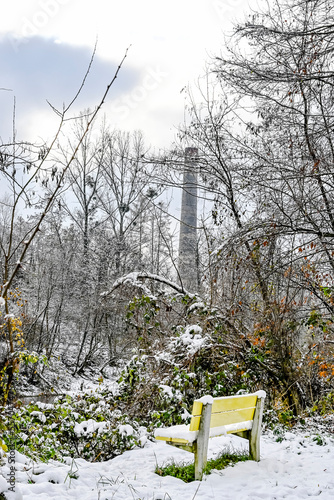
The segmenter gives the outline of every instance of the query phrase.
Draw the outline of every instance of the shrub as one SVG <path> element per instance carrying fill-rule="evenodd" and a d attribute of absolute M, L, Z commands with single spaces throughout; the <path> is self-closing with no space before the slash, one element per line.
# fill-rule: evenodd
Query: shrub
<path fill-rule="evenodd" d="M 3 418 L 3 439 L 8 448 L 14 447 L 22 453 L 34 459 L 39 459 L 45 461 L 52 459 L 62 460 L 64 456 L 79 457 L 91 461 L 101 461 L 109 459 L 123 452 L 136 446 L 140 446 L 146 439 L 147 430 L 134 421 L 130 421 L 127 415 L 115 409 L 113 398 L 99 390 L 86 394 L 80 394 L 76 397 L 67 396 L 59 399 L 53 404 L 33 403 L 15 410 Z"/>

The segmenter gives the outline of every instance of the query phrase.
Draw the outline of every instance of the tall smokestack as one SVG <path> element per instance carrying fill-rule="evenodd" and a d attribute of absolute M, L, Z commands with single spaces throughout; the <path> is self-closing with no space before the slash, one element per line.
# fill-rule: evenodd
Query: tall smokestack
<path fill-rule="evenodd" d="M 198 260 L 197 237 L 197 167 L 196 162 L 198 154 L 198 149 L 189 147 L 185 149 L 185 156 L 184 165 L 182 201 L 180 226 L 179 247 L 179 271 L 182 282 L 185 288 L 190 291 L 195 292 L 198 290 Z"/>

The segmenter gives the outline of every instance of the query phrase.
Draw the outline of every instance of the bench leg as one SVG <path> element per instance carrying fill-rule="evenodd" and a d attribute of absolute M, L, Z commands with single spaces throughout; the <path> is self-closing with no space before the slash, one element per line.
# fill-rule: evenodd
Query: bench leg
<path fill-rule="evenodd" d="M 207 462 L 208 440 L 209 442 L 210 426 L 212 404 L 208 403 L 203 406 L 197 440 L 196 440 L 194 453 L 195 457 L 195 480 L 202 480 L 203 472 Z"/>
<path fill-rule="evenodd" d="M 249 453 L 251 458 L 255 461 L 260 461 L 260 440 L 262 420 L 263 411 L 264 403 L 264 398 L 258 398 L 257 401 L 254 416 L 252 429 L 250 433 L 249 442 Z"/>

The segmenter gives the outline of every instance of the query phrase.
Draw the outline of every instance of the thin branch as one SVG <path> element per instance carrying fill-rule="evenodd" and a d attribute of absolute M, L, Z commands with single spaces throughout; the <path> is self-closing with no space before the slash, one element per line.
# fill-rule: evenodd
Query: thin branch
<path fill-rule="evenodd" d="M 79 139 L 71 157 L 61 173 L 56 186 L 53 192 L 49 198 L 46 206 L 28 240 L 24 241 L 24 247 L 11 275 L 4 285 L 1 296 L 6 297 L 9 289 L 17 273 L 21 267 L 21 263 L 23 260 L 29 247 L 39 230 L 41 225 L 52 206 L 55 199 L 62 185 L 66 173 L 74 160 L 79 149 L 93 122 L 103 105 L 111 87 L 115 81 L 124 62 L 127 56 L 129 48 L 127 48 L 123 57 L 112 79 L 108 85 L 98 105 L 93 113 L 91 118 L 87 123 L 85 130 Z M 57 133 L 48 151 L 47 156 L 48 156 L 54 145 L 59 134 L 63 119 Z M 24 190 L 28 183 L 22 188 L 21 195 Z M 42 164 L 45 160 L 45 157 L 42 161 Z"/>

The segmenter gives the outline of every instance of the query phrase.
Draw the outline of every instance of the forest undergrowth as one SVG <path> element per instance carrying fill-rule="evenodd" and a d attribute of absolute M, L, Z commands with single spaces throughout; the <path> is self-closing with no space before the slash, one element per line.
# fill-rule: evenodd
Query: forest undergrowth
<path fill-rule="evenodd" d="M 278 441 L 284 439 L 285 432 L 299 426 L 319 435 L 332 431 L 334 394 L 331 377 L 319 377 L 320 364 L 310 361 L 296 375 L 300 391 L 310 380 L 310 369 L 316 382 L 322 384 L 322 392 L 318 397 L 301 407 L 298 413 L 290 406 L 283 382 L 280 387 L 266 364 L 272 359 L 264 349 L 265 343 L 253 342 L 243 336 L 232 335 L 216 311 L 211 311 L 195 297 L 180 298 L 179 308 L 183 306 L 187 320 L 183 325 L 173 326 L 171 335 L 159 335 L 153 329 L 162 331 L 162 323 L 158 313 L 161 307 L 154 298 L 154 313 L 147 317 L 147 307 L 151 306 L 152 297 L 141 301 L 135 300 L 128 308 L 128 317 L 134 336 L 135 353 L 125 362 L 120 360 L 113 379 L 96 377 L 96 385 L 90 389 L 71 391 L 55 398 L 52 403 L 36 402 L 24 404 L 18 399 L 14 399 L 11 404 L 1 408 L 1 443 L 2 453 L 13 447 L 22 453 L 37 460 L 62 459 L 66 456 L 84 458 L 90 461 L 104 461 L 137 446 L 143 446 L 148 439 L 153 439 L 154 428 L 189 422 L 193 400 L 207 394 L 217 397 L 265 389 L 267 393 L 264 428 L 275 433 Z"/>

